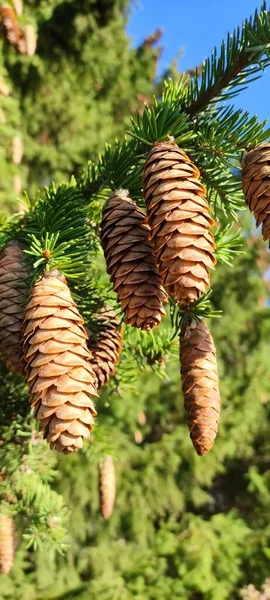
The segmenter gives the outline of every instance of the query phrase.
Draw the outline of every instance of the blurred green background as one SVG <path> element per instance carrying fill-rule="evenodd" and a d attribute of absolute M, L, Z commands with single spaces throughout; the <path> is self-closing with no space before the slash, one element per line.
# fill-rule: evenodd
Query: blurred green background
<path fill-rule="evenodd" d="M 124 385 L 112 399 L 102 398 L 99 407 L 100 420 L 107 430 L 117 474 L 117 495 L 114 513 L 107 523 L 98 514 L 97 467 L 83 454 L 58 457 L 59 474 L 54 488 L 62 493 L 70 512 L 70 546 L 65 557 L 52 557 L 41 549 L 34 553 L 19 545 L 15 565 L 10 575 L 0 577 L 0 598 L 4 600 L 230 600 L 257 600 L 270 598 L 269 585 L 261 589 L 270 573 L 270 443 L 269 428 L 270 406 L 270 368 L 269 253 L 254 229 L 252 220 L 245 213 L 240 219 L 244 229 L 243 254 L 236 259 L 233 267 L 219 266 L 213 278 L 213 306 L 224 311 L 223 318 L 212 321 L 211 328 L 217 346 L 222 399 L 222 412 L 219 436 L 212 451 L 202 459 L 195 455 L 186 426 L 177 356 L 168 361 L 168 379 L 160 378 L 149 369 L 133 385 Z M 1 36 L 0 95 L 0 210 L 10 212 L 23 210 L 23 189 L 33 196 L 52 179 L 59 182 L 78 174 L 88 159 L 96 157 L 105 144 L 124 134 L 130 115 L 141 109 L 162 86 L 159 64 L 162 42 L 160 31 L 152 32 L 134 49 L 126 32 L 131 4 L 125 0 L 25 0 L 18 22 L 23 29 L 28 24 L 30 49 L 28 54 L 19 52 Z M 178 67 L 174 60 L 164 75 L 178 77 Z M 260 80 L 261 94 L 265 93 L 264 82 Z"/>

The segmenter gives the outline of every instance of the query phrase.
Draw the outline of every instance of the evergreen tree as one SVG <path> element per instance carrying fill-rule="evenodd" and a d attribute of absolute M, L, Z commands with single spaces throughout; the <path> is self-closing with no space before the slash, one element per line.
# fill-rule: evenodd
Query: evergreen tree
<path fill-rule="evenodd" d="M 257 119 L 220 103 L 232 98 L 269 63 L 270 14 L 264 6 L 222 45 L 192 76 L 182 76 L 163 84 L 164 94 L 139 111 L 129 127 L 132 138 L 107 146 L 95 163 L 92 159 L 79 175 L 78 168 L 89 157 L 89 147 L 66 145 L 66 165 L 61 156 L 60 130 L 64 137 L 71 126 L 76 137 L 87 123 L 102 121 L 103 99 L 100 96 L 94 110 L 97 120 L 88 121 L 88 112 L 79 124 L 71 111 L 65 125 L 59 116 L 59 130 L 54 121 L 57 101 L 49 113 L 33 114 L 34 79 L 37 77 L 39 59 L 46 65 L 46 52 L 51 53 L 52 69 L 48 77 L 48 87 L 59 95 L 59 106 L 63 107 L 64 86 L 54 91 L 52 75 L 70 64 L 70 90 L 77 81 L 85 49 L 96 57 L 98 34 L 110 32 L 113 49 L 119 48 L 116 32 L 123 31 L 123 3 L 67 2 L 41 3 L 35 13 L 39 22 L 37 65 L 27 68 L 24 57 L 6 39 L 6 71 L 21 82 L 19 106 L 25 108 L 25 153 L 33 149 L 33 160 L 28 159 L 29 189 L 48 177 L 57 179 L 74 169 L 76 177 L 62 185 L 52 184 L 34 200 L 30 193 L 28 212 L 1 224 L 1 246 L 14 239 L 24 251 L 28 276 L 24 280 L 31 292 L 30 303 L 25 293 L 26 312 L 24 318 L 24 359 L 32 404 L 38 409 L 37 418 L 53 446 L 66 417 L 63 410 L 55 415 L 55 391 L 39 393 L 57 385 L 58 395 L 66 394 L 66 363 L 51 359 L 59 353 L 59 344 L 67 344 L 66 360 L 86 354 L 80 314 L 85 318 L 90 348 L 102 342 L 101 360 L 112 363 L 108 386 L 102 387 L 97 401 L 98 417 L 90 442 L 71 456 L 56 455 L 38 430 L 33 411 L 29 415 L 27 389 L 20 374 L 9 372 L 1 365 L 1 516 L 13 519 L 19 540 L 14 566 L 0 581 L 0 595 L 4 599 L 225 600 L 250 596 L 262 587 L 268 575 L 269 537 L 268 398 L 269 398 L 269 288 L 267 284 L 269 256 L 260 237 L 255 234 L 247 214 L 238 219 L 244 232 L 242 246 L 235 220 L 244 208 L 240 172 L 243 151 L 250 150 L 269 138 L 269 131 Z M 151 185 L 146 201 L 150 226 L 139 207 L 146 209 L 141 198 L 142 176 L 147 155 L 155 141 L 178 154 L 171 136 L 188 155 L 181 153 L 181 176 L 190 190 L 188 232 L 181 235 L 194 235 L 200 251 L 201 239 L 194 227 L 194 196 L 205 206 L 203 184 L 210 200 L 210 217 L 207 209 L 200 213 L 198 223 L 205 233 L 205 220 L 218 222 L 212 248 L 218 265 L 211 277 L 212 295 L 201 294 L 201 278 L 197 277 L 192 293 L 199 296 L 184 304 L 172 298 L 180 292 L 171 278 L 164 280 L 171 298 L 161 327 L 146 332 L 123 323 L 138 313 L 138 303 L 124 302 L 113 266 L 119 262 L 110 248 L 121 246 L 125 234 L 126 253 L 131 251 L 135 268 L 150 261 L 151 272 L 146 283 L 158 290 L 149 230 L 157 216 L 150 211 L 155 201 Z M 196 456 L 186 429 L 186 416 L 180 392 L 178 335 L 183 324 L 197 323 L 207 318 L 217 347 L 222 405 L 220 431 L 212 451 L 204 458 Z M 116 472 L 116 505 L 109 521 L 99 517 L 98 467 L 107 455 L 113 457 Z M 54 153 L 45 159 L 34 138 L 34 123 L 43 119 L 56 129 L 51 139 Z M 124 342 L 120 362 L 114 373 L 117 360 L 112 327 L 107 330 L 99 315 L 111 305 L 122 324 L 122 333 L 114 316 L 111 322 Z M 110 117 L 110 131 L 96 141 L 93 157 L 102 144 L 124 129 L 126 114 Z M 128 53 L 138 83 L 146 51 L 152 53 L 152 39 L 140 51 Z M 154 176 L 161 177 L 172 192 L 173 209 L 178 208 L 166 157 Z M 97 21 L 90 44 L 86 34 L 90 3 L 99 13 L 91 13 Z M 105 272 L 98 228 L 102 219 L 102 241 L 110 274 L 111 284 Z M 76 386 L 85 367 L 84 359 L 67 364 L 76 370 Z M 122 91 L 128 93 L 127 113 L 132 111 L 136 83 Z M 78 410 L 74 397 L 78 388 L 69 390 L 68 411 Z M 142 280 L 129 279 L 132 302 Z M 60 337 L 53 307 L 61 305 Z M 128 220 L 122 230 L 118 215 L 128 210 Z M 58 30 L 61 18 L 66 18 L 68 36 Z M 170 230 L 163 244 L 179 244 Z M 145 78 L 145 94 L 149 94 L 154 79 Z M 192 260 L 187 257 L 188 280 L 192 280 Z M 143 312 L 138 326 L 151 327 Z M 111 112 L 113 94 L 105 99 Z M 121 311 L 112 288 L 112 283 L 121 302 Z M 40 365 L 40 344 L 46 344 Z M 54 319 L 42 330 L 43 319 Z M 120 270 L 126 264 L 121 250 Z M 82 420 L 85 432 L 92 422 Z M 39 91 L 47 82 L 41 75 Z M 121 200 L 111 214 L 111 203 Z M 14 279 L 8 279 L 8 295 Z M 76 440 L 82 435 L 68 432 Z M 128 267 L 129 278 L 136 270 Z M 119 62 L 119 74 L 126 65 Z M 34 348 L 36 364 L 30 358 Z M 203 185 L 198 183 L 198 167 Z M 72 297 L 66 289 L 66 278 Z"/>

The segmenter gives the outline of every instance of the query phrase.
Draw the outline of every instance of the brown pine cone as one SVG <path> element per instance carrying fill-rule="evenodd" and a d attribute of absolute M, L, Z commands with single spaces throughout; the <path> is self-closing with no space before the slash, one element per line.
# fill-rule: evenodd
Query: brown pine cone
<path fill-rule="evenodd" d="M 7 4 L 0 6 L 0 19 L 2 23 L 4 33 L 6 41 L 17 48 L 20 41 L 21 35 L 21 30 L 17 20 L 16 12 Z"/>
<path fill-rule="evenodd" d="M 189 324 L 183 323 L 181 327 L 180 338 L 180 359 L 182 383 L 182 387 L 190 432 L 190 436 L 197 453 L 201 456 L 207 453 L 211 448 L 217 435 L 220 410 L 220 404 L 219 381 L 216 357 L 216 349 L 210 332 L 206 324 L 201 321 L 197 322 L 193 321 Z"/>
<path fill-rule="evenodd" d="M 13 566 L 14 558 L 15 542 L 14 538 L 15 530 L 14 523 L 13 519 L 9 517 L 4 515 L 0 515 L 0 573 L 4 574 L 8 574 Z"/>
<path fill-rule="evenodd" d="M 213 236 L 209 229 L 215 223 L 209 214 L 209 208 L 205 196 L 206 190 L 199 180 L 200 172 L 186 154 L 173 142 L 156 142 L 150 152 L 146 162 L 144 174 L 144 195 L 147 211 L 148 219 L 151 229 L 154 252 L 158 260 L 159 268 L 165 288 L 180 304 L 187 304 L 198 299 L 210 285 L 208 268 L 214 268 L 215 262 L 214 253 L 215 245 Z"/>
<path fill-rule="evenodd" d="M 97 389 L 108 383 L 110 376 L 114 374 L 116 365 L 119 363 L 123 339 L 120 326 L 120 321 L 111 307 L 106 306 L 94 317 L 99 327 L 96 337 L 88 332 L 89 336 L 88 347 L 93 357 L 92 362 L 92 366 L 97 378 Z"/>
<path fill-rule="evenodd" d="M 270 247 L 270 143 L 264 143 L 259 145 L 254 149 L 247 153 L 244 159 L 242 177 L 243 189 L 245 196 L 246 203 L 249 207 L 250 211 L 254 213 L 257 228 L 262 223 L 262 234 L 264 240 L 269 240 Z"/>
<path fill-rule="evenodd" d="M 24 357 L 26 365 L 25 374 L 29 389 L 31 406 L 35 406 L 35 413 L 40 422 L 40 427 L 44 432 L 44 436 L 54 449 L 60 452 L 69 453 L 83 446 L 83 438 L 89 439 L 96 412 L 92 397 L 97 395 L 95 384 L 96 377 L 91 365 L 92 356 L 87 347 L 87 335 L 83 326 L 84 322 L 72 298 L 65 279 L 57 270 L 46 273 L 35 285 L 26 308 L 23 325 Z"/>
<path fill-rule="evenodd" d="M 26 282 L 28 274 L 26 267 L 23 261 L 24 257 L 23 252 L 18 243 L 13 241 L 8 243 L 0 253 L 0 349 L 7 367 L 14 372 L 22 372 L 21 333 L 21 329 L 24 311 L 23 304 L 26 299 L 27 291 L 27 286 Z"/>
<path fill-rule="evenodd" d="M 110 275 L 110 279 L 117 294 L 118 299 L 121 303 L 121 308 L 125 315 L 125 322 L 143 330 L 148 330 L 159 324 L 165 313 L 162 302 L 166 300 L 166 295 L 161 286 L 161 280 L 158 270 L 150 238 L 150 229 L 146 221 L 145 215 L 129 197 L 127 190 L 121 190 L 112 194 L 103 212 L 101 227 L 101 240 L 107 264 L 107 271 Z"/>
<path fill-rule="evenodd" d="M 107 455 L 102 462 L 99 467 L 99 487 L 100 509 L 101 514 L 104 519 L 108 519 L 111 515 L 113 511 L 115 499 L 116 489 L 115 474 L 115 470 L 113 461 L 112 457 Z"/>

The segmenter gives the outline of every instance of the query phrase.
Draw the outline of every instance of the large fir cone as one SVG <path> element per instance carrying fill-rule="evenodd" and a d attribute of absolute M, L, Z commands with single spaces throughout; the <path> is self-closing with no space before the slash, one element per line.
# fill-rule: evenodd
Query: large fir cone
<path fill-rule="evenodd" d="M 104 519 L 108 519 L 111 515 L 113 511 L 115 499 L 116 490 L 115 475 L 115 470 L 113 460 L 111 456 L 107 455 L 102 462 L 99 467 L 99 487 L 100 509 L 101 514 Z"/>
<path fill-rule="evenodd" d="M 264 240 L 269 240 L 270 246 L 270 143 L 265 143 L 259 145 L 254 149 L 247 153 L 244 159 L 242 178 L 243 188 L 246 202 L 250 210 L 254 213 L 257 228 L 262 223 L 262 234 Z"/>
<path fill-rule="evenodd" d="M 99 328 L 97 335 L 94 337 L 90 332 L 89 337 L 88 347 L 91 352 L 93 357 L 92 364 L 93 369 L 96 375 L 98 389 L 109 381 L 111 375 L 115 374 L 115 367 L 119 362 L 122 345 L 122 334 L 121 332 L 120 321 L 111 307 L 106 306 L 95 316 L 95 320 Z"/>
<path fill-rule="evenodd" d="M 35 285 L 26 308 L 24 319 L 24 357 L 26 364 L 25 374 L 29 387 L 31 405 L 35 407 L 35 413 L 40 422 L 40 427 L 44 432 L 44 436 L 54 449 L 60 452 L 69 453 L 83 446 L 83 438 L 89 438 L 96 413 L 92 397 L 97 395 L 95 384 L 96 377 L 91 365 L 92 356 L 87 347 L 87 335 L 83 325 L 83 320 L 72 298 L 65 279 L 57 270 L 46 273 Z"/>
<path fill-rule="evenodd" d="M 182 324 L 180 335 L 180 361 L 181 367 L 182 387 L 190 432 L 190 436 L 197 453 L 200 455 L 206 454 L 211 448 L 217 435 L 220 409 L 219 379 L 218 375 L 215 346 L 210 332 L 206 324 L 201 321 L 193 321 L 190 324 L 186 323 Z"/>
<path fill-rule="evenodd" d="M 0 253 L 0 350 L 7 366 L 11 371 L 18 372 L 22 371 L 21 352 L 21 329 L 24 311 L 23 304 L 26 298 L 27 290 L 27 270 L 23 260 L 23 252 L 18 243 L 13 241 L 8 243 Z"/>
<path fill-rule="evenodd" d="M 166 295 L 161 286 L 161 279 L 159 275 L 150 237 L 150 229 L 146 221 L 146 216 L 129 197 L 127 190 L 121 190 L 112 194 L 107 205 L 104 210 L 101 227 L 101 239 L 107 265 L 107 270 L 114 288 L 121 303 L 121 307 L 125 314 L 125 322 L 143 330 L 148 330 L 159 324 L 165 313 L 162 302 L 166 300 Z"/>
<path fill-rule="evenodd" d="M 15 530 L 14 523 L 13 519 L 5 515 L 0 515 L 0 573 L 5 574 L 9 573 L 13 565 L 14 560 L 15 540 Z"/>
<path fill-rule="evenodd" d="M 165 288 L 179 303 L 187 304 L 198 299 L 210 284 L 208 270 L 215 265 L 214 251 L 215 245 L 213 236 L 209 229 L 215 223 L 210 215 L 207 201 L 205 197 L 206 189 L 199 180 L 200 172 L 185 153 L 172 141 L 155 143 L 148 156 L 145 167 L 144 176 L 144 195 L 149 223 L 151 228 L 154 251 L 158 260 L 159 268 Z"/>

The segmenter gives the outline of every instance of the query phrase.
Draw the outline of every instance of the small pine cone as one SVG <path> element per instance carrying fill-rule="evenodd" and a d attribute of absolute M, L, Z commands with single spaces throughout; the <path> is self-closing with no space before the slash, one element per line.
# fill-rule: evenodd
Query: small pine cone
<path fill-rule="evenodd" d="M 262 223 L 262 234 L 264 240 L 269 240 L 270 247 L 270 143 L 264 143 L 259 145 L 254 149 L 247 153 L 244 159 L 242 178 L 243 187 L 246 203 L 249 207 L 250 211 L 254 213 L 257 228 Z"/>
<path fill-rule="evenodd" d="M 17 46 L 19 42 L 21 35 L 21 30 L 17 20 L 16 13 L 9 5 L 5 4 L 0 7 L 0 17 L 2 24 L 6 40 L 13 46 Z"/>
<path fill-rule="evenodd" d="M 210 332 L 206 324 L 202 321 L 198 322 L 192 321 L 191 324 L 182 324 L 180 335 L 180 357 L 182 384 L 184 399 L 191 439 L 197 453 L 201 456 L 207 453 L 211 448 L 217 435 L 220 409 L 219 377 L 218 376 L 215 346 Z"/>
<path fill-rule="evenodd" d="M 89 439 L 96 412 L 92 397 L 97 395 L 95 387 L 95 374 L 91 366 L 92 356 L 86 345 L 87 335 L 83 326 L 83 320 L 72 298 L 65 279 L 57 270 L 46 273 L 35 285 L 26 308 L 24 317 L 23 330 L 25 369 L 26 380 L 29 386 L 30 402 L 35 408 L 35 414 L 40 422 L 40 429 L 44 431 L 44 436 L 54 449 L 60 452 L 69 453 L 83 446 L 83 438 Z"/>
<path fill-rule="evenodd" d="M 95 317 L 95 320 L 99 326 L 99 330 L 96 339 L 90 332 L 88 344 L 88 347 L 91 352 L 93 357 L 92 362 L 92 366 L 97 378 L 97 388 L 99 388 L 105 384 L 107 384 L 110 378 L 115 372 L 115 367 L 119 362 L 120 355 L 122 347 L 122 337 L 120 325 L 120 322 L 115 313 L 109 306 L 105 306 Z"/>
<path fill-rule="evenodd" d="M 150 229 L 146 221 L 145 215 L 129 197 L 127 190 L 120 190 L 112 194 L 107 205 L 104 210 L 101 226 L 101 240 L 107 264 L 107 271 L 110 275 L 110 279 L 117 294 L 118 299 L 121 303 L 121 308 L 125 315 L 125 322 L 133 326 L 144 330 L 148 330 L 159 324 L 165 313 L 162 303 L 167 297 L 161 286 L 161 281 L 150 238 Z"/>
<path fill-rule="evenodd" d="M 22 372 L 21 331 L 24 310 L 23 305 L 26 298 L 27 290 L 27 286 L 26 281 L 28 273 L 25 265 L 23 261 L 24 256 L 22 250 L 17 242 L 10 241 L 0 253 L 0 349 L 8 369 L 14 372 Z"/>
<path fill-rule="evenodd" d="M 159 263 L 159 268 L 166 291 L 182 304 L 188 304 L 198 299 L 210 285 L 208 268 L 214 268 L 215 262 L 214 253 L 215 245 L 213 235 L 208 229 L 215 224 L 209 214 L 209 208 L 205 196 L 206 190 L 199 180 L 200 172 L 185 153 L 173 142 L 156 142 L 150 152 L 146 162 L 144 174 L 144 196 L 146 204 L 148 219 L 151 229 L 154 251 Z"/>
<path fill-rule="evenodd" d="M 113 461 L 112 457 L 107 455 L 102 462 L 99 467 L 99 487 L 100 509 L 101 514 L 104 519 L 109 519 L 113 511 L 114 506 L 116 489 L 115 476 L 115 470 Z"/>
<path fill-rule="evenodd" d="M 13 139 L 12 144 L 12 160 L 13 164 L 18 165 L 21 163 L 23 155 L 23 144 L 21 138 L 17 136 L 16 135 Z"/>
<path fill-rule="evenodd" d="M 25 26 L 25 33 L 24 37 L 25 41 L 25 51 L 27 55 L 27 56 L 31 57 L 35 54 L 37 45 L 37 36 L 34 27 L 30 24 Z"/>
<path fill-rule="evenodd" d="M 23 11 L 23 1 L 21 0 L 12 0 L 13 4 L 13 6 L 18 16 L 21 16 Z"/>
<path fill-rule="evenodd" d="M 13 565 L 14 560 L 15 540 L 15 530 L 14 523 L 13 519 L 9 517 L 4 515 L 0 515 L 0 573 L 5 574 L 9 573 Z"/>

